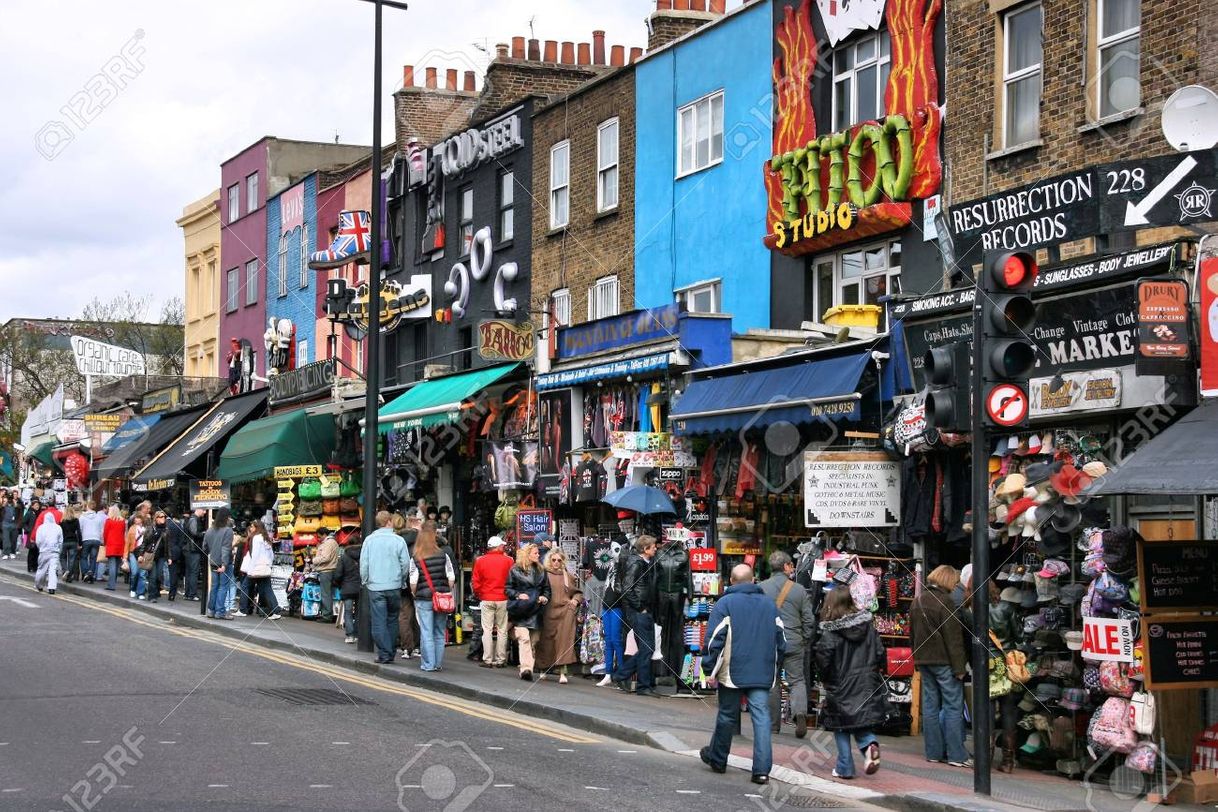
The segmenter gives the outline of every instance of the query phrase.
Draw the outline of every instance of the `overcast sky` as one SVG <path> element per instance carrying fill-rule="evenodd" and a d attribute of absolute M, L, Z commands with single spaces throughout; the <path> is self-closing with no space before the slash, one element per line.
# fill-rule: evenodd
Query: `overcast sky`
<path fill-rule="evenodd" d="M 209 0 L 191 4 L 174 0 L 4 0 L 0 36 L 5 125 L 0 128 L 0 321 L 15 317 L 72 317 L 94 296 L 105 298 L 124 290 L 152 295 L 159 304 L 183 291 L 183 242 L 175 221 L 184 206 L 219 186 L 219 163 L 266 134 L 299 139 L 371 144 L 372 5 L 356 0 Z M 531 17 L 538 39 L 590 41 L 592 28 L 606 29 L 608 44 L 646 46 L 645 18 L 655 5 L 651 0 L 412 0 L 410 12 L 385 11 L 384 86 L 387 95 L 400 85 L 403 64 L 466 67 L 428 54 L 460 53 L 485 62 L 475 43 L 489 48 L 516 35 L 528 36 Z M 383 137 L 393 139 L 392 104 L 386 95 Z M 114 77 L 106 83 L 95 78 L 107 69 Z"/>

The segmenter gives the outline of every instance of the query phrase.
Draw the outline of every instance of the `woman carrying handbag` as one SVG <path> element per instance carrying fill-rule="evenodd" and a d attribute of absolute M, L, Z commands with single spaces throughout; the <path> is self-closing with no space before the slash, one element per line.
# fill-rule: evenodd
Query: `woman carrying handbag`
<path fill-rule="evenodd" d="M 282 618 L 277 599 L 271 586 L 271 575 L 274 556 L 274 551 L 269 539 L 271 535 L 260 521 L 253 521 L 248 529 L 248 550 L 242 561 L 241 570 L 246 577 L 249 600 L 256 598 L 259 605 L 259 611 L 270 620 L 278 620 Z"/>
<path fill-rule="evenodd" d="M 439 545 L 434 521 L 425 521 L 417 534 L 411 559 L 409 576 L 420 632 L 421 671 L 432 672 L 442 670 L 448 615 L 455 611 L 455 605 L 452 585 L 455 581 L 455 573 L 451 558 Z"/>

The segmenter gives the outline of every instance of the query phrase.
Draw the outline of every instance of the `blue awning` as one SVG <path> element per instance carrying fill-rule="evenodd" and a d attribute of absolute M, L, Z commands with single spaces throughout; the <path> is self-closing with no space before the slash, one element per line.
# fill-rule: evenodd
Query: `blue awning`
<path fill-rule="evenodd" d="M 703 434 L 765 427 L 780 422 L 803 424 L 826 419 L 858 420 L 860 416 L 860 381 L 871 360 L 870 351 L 843 356 L 808 360 L 789 366 L 737 373 L 721 377 L 692 381 L 674 408 L 671 421 L 678 434 Z"/>
<path fill-rule="evenodd" d="M 592 365 L 557 371 L 536 376 L 535 389 L 541 391 L 605 379 L 623 377 L 667 369 L 669 365 L 670 354 L 666 352 L 634 358 L 618 360 Z"/>
<path fill-rule="evenodd" d="M 102 447 L 102 451 L 109 454 L 136 440 L 141 439 L 151 427 L 161 420 L 162 415 L 158 413 L 144 416 L 135 416 L 123 423 L 120 427 Z"/>

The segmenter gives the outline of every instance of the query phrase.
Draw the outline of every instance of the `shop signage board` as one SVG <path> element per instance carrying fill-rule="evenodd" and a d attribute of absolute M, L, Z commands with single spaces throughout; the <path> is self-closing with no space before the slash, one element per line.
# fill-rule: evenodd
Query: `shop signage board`
<path fill-rule="evenodd" d="M 222 480 L 195 480 L 190 483 L 190 506 L 191 510 L 201 509 L 208 510 L 231 507 L 231 495 L 229 482 Z"/>
<path fill-rule="evenodd" d="M 66 444 L 76 442 L 88 436 L 90 433 L 84 420 L 74 418 L 61 421 L 55 435 L 58 439 L 60 443 Z"/>
<path fill-rule="evenodd" d="M 1173 154 L 1109 164 L 1096 168 L 1101 184 L 1101 226 L 1104 232 L 1118 231 L 1148 226 L 1174 226 L 1216 220 L 1213 197 L 1218 187 L 1214 149 L 1183 154 Z"/>
<path fill-rule="evenodd" d="M 85 376 L 125 377 L 146 374 L 145 356 L 133 350 L 113 345 L 83 336 L 70 336 L 70 343 L 73 351 L 78 372 Z"/>
<path fill-rule="evenodd" d="M 664 467 L 657 470 L 657 479 L 659 483 L 675 482 L 680 483 L 684 482 L 686 475 L 686 469 L 682 468 L 674 468 Z"/>
<path fill-rule="evenodd" d="M 64 388 L 60 383 L 54 392 L 49 395 L 28 411 L 21 429 L 21 444 L 29 448 L 32 444 L 32 438 L 47 434 L 53 433 L 63 416 Z"/>
<path fill-rule="evenodd" d="M 381 306 L 380 321 L 382 334 L 389 333 L 397 329 L 403 320 L 419 320 L 431 318 L 433 305 L 432 292 L 432 278 L 430 274 L 412 275 L 407 285 L 395 280 L 383 280 L 381 287 Z M 359 331 L 366 334 L 368 330 L 370 291 L 368 283 L 364 282 L 356 288 L 355 296 L 348 308 L 347 315 Z"/>
<path fill-rule="evenodd" d="M 529 542 L 541 533 L 549 533 L 553 517 L 552 511 L 547 509 L 527 509 L 518 511 L 516 515 L 516 521 L 517 537 L 520 543 Z"/>
<path fill-rule="evenodd" d="M 590 366 L 553 372 L 537 376 L 536 388 L 542 390 L 575 385 L 612 377 L 619 378 L 665 369 L 669 366 L 669 353 L 665 352 L 633 358 L 607 362 Z"/>
<path fill-rule="evenodd" d="M 628 459 L 637 467 L 696 467 L 696 459 L 693 453 L 690 438 L 665 432 L 657 433 L 629 432 L 610 432 L 611 456 L 618 459 Z"/>
<path fill-rule="evenodd" d="M 895 526 L 899 523 L 901 464 L 881 452 L 841 452 L 807 451 L 804 458 L 804 490 L 805 524 L 808 528 L 850 528 Z"/>
<path fill-rule="evenodd" d="M 1054 381 L 1052 377 L 1038 377 L 1029 380 L 1030 407 L 1029 414 L 1033 418 L 1106 408 L 1119 408 L 1122 397 L 1122 376 L 1118 369 L 1100 369 L 1078 372 L 1060 372 L 1062 385 L 1056 392 L 1051 391 Z"/>
<path fill-rule="evenodd" d="M 1200 309 L 1199 318 L 1201 335 L 1200 344 L 1200 355 L 1201 395 L 1210 397 L 1218 396 L 1218 256 L 1206 256 L 1200 259 L 1198 285 L 1200 296 Z"/>
<path fill-rule="evenodd" d="M 328 395 L 332 388 L 336 373 L 336 361 L 331 358 L 307 364 L 291 371 L 283 372 L 270 378 L 269 387 L 269 400 L 271 404 L 285 403 Z"/>
<path fill-rule="evenodd" d="M 309 477 L 320 477 L 323 472 L 322 465 L 300 465 L 296 466 L 278 466 L 273 469 L 273 476 L 277 479 L 299 479 Z"/>
<path fill-rule="evenodd" d="M 1140 598 L 1142 611 L 1147 613 L 1210 610 L 1218 610 L 1218 541 L 1181 540 L 1147 542 L 1138 546 Z"/>
<path fill-rule="evenodd" d="M 479 355 L 483 360 L 506 361 L 523 361 L 532 357 L 535 351 L 535 328 L 531 322 L 518 323 L 500 319 L 479 321 L 478 330 L 479 343 L 478 348 Z"/>
<path fill-rule="evenodd" d="M 717 551 L 713 548 L 700 548 L 696 547 L 689 550 L 689 561 L 691 571 L 698 572 L 713 572 L 718 571 L 719 564 Z"/>
<path fill-rule="evenodd" d="M 1148 618 L 1143 621 L 1145 648 L 1145 684 L 1148 689 L 1158 690 L 1218 688 L 1218 616 L 1180 615 L 1171 617 Z"/>
<path fill-rule="evenodd" d="M 1085 660 L 1096 661 L 1110 661 L 1131 663 L 1134 659 L 1135 638 L 1133 625 L 1135 621 L 1122 619 L 1083 617 L 1083 638 L 1082 656 Z"/>
<path fill-rule="evenodd" d="M 293 566 L 288 564 L 272 564 L 270 582 L 272 591 L 276 597 L 278 604 L 283 607 L 289 606 L 288 595 L 288 588 L 293 572 Z"/>
<path fill-rule="evenodd" d="M 1186 371 L 1191 355 L 1190 335 L 1188 326 L 1191 315 L 1188 284 L 1182 280 L 1158 279 L 1139 280 L 1137 287 L 1137 349 L 1136 364 L 1139 374 L 1171 374 L 1173 370 Z"/>
<path fill-rule="evenodd" d="M 118 430 L 127 418 L 122 414 L 86 414 L 83 419 L 87 428 L 92 432 L 96 434 L 112 434 Z"/>
<path fill-rule="evenodd" d="M 172 386 L 150 392 L 144 395 L 141 405 L 142 414 L 151 414 L 168 411 L 180 405 L 181 399 L 181 386 Z"/>
<path fill-rule="evenodd" d="M 583 324 L 561 328 L 558 337 L 558 358 L 564 359 L 617 350 L 630 346 L 653 341 L 676 338 L 678 334 L 680 310 L 677 304 L 632 312 Z"/>
<path fill-rule="evenodd" d="M 439 143 L 434 149 L 445 177 L 453 178 L 459 177 L 485 163 L 494 160 L 524 146 L 522 113 L 519 107 L 503 116 L 478 128 L 470 128 Z"/>
<path fill-rule="evenodd" d="M 762 554 L 762 545 L 759 540 L 752 538 L 730 537 L 720 537 L 720 550 L 723 555 L 740 556 L 754 556 Z"/>

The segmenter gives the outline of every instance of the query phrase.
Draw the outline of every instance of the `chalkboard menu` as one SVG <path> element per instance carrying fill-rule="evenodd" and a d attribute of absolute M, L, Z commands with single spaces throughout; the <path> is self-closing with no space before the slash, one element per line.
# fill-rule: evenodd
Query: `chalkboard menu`
<path fill-rule="evenodd" d="M 1210 617 L 1194 615 L 1168 618 L 1147 618 L 1143 621 L 1146 649 L 1146 685 L 1156 690 L 1193 689 L 1218 686 L 1218 616 Z"/>
<path fill-rule="evenodd" d="M 1139 545 L 1141 607 L 1144 612 L 1179 610 L 1218 609 L 1218 541 L 1168 541 L 1164 542 L 1147 542 Z"/>

